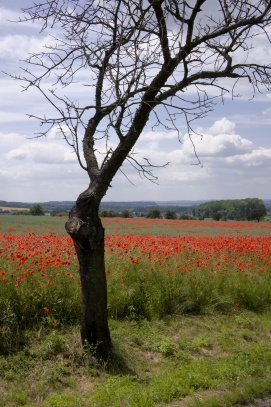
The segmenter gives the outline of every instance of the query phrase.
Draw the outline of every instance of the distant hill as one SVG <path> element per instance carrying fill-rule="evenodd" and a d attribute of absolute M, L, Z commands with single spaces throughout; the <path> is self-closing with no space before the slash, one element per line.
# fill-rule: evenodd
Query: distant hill
<path fill-rule="evenodd" d="M 71 201 L 60 201 L 38 202 L 33 203 L 25 202 L 9 202 L 1 200 L 0 201 L 0 209 L 1 207 L 3 211 L 5 207 L 10 209 L 8 210 L 12 210 L 12 208 L 16 208 L 16 210 L 20 210 L 19 209 L 23 210 L 26 208 L 30 208 L 36 203 L 40 204 L 43 208 L 45 213 L 54 214 L 58 213 L 59 212 L 67 212 L 71 209 L 75 202 Z"/>
<path fill-rule="evenodd" d="M 153 201 L 103 201 L 100 206 L 100 210 L 112 210 L 117 213 L 121 213 L 125 209 L 126 209 L 136 214 L 141 215 L 148 213 L 150 209 L 154 207 L 158 209 L 162 212 L 166 212 L 168 210 L 179 212 L 179 213 L 189 211 L 187 212 L 191 212 L 191 208 L 203 202 L 204 201 L 195 201 L 197 202 L 189 201 L 161 201 L 157 202 Z M 68 213 L 72 207 L 76 203 L 73 201 L 50 201 L 46 202 L 35 202 L 43 206 L 44 212 L 53 215 L 62 212 Z M 35 203 L 19 202 L 9 202 L 0 200 L 0 208 L 6 208 L 10 211 L 12 207 L 17 210 L 21 208 L 23 210 L 26 208 L 31 208 Z"/>
<path fill-rule="evenodd" d="M 103 201 L 100 206 L 100 210 L 112 210 L 117 213 L 121 213 L 125 209 L 141 216 L 149 212 L 151 208 L 159 209 L 162 213 L 169 210 L 178 213 L 185 213 L 192 214 L 194 209 L 199 205 L 211 200 L 169 200 L 171 201 Z M 45 213 L 54 215 L 60 212 L 66 212 L 67 214 L 75 203 L 75 201 L 50 201 L 46 202 L 38 202 L 43 208 Z M 35 203 L 23 202 L 8 202 L 0 199 L 0 207 L 5 213 L 4 208 L 10 211 L 14 208 L 23 210 L 27 208 L 31 208 Z M 271 199 L 262 199 L 268 211 L 271 211 Z"/>
<path fill-rule="evenodd" d="M 211 200 L 172 200 L 168 201 L 156 201 L 156 204 L 159 205 L 165 206 L 166 205 L 183 206 L 192 206 L 199 205 L 206 202 L 210 201 Z"/>

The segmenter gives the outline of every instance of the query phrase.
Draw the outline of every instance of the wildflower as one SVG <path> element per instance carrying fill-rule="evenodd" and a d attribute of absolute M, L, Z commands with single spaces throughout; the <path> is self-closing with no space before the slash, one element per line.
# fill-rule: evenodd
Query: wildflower
<path fill-rule="evenodd" d="M 43 309 L 47 314 L 49 311 L 49 307 L 48 309 L 45 305 L 45 307 L 43 307 Z"/>

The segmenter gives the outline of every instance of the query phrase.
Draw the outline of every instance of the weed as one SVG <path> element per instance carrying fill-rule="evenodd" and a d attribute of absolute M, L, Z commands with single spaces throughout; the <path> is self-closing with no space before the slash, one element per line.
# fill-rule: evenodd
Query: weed
<path fill-rule="evenodd" d="M 27 403 L 28 398 L 26 394 L 24 393 L 15 393 L 13 397 L 14 401 L 19 406 L 25 406 Z"/>
<path fill-rule="evenodd" d="M 80 347 L 80 340 L 76 336 L 78 326 L 59 332 L 51 333 L 44 329 L 39 332 L 28 332 L 32 339 L 27 349 L 10 355 L 0 357 L 1 370 L 0 375 L 2 394 L 0 407 L 10 407 L 24 405 L 35 407 L 74 406 L 83 407 L 149 407 L 169 403 L 176 399 L 194 396 L 190 401 L 191 406 L 221 406 L 222 399 L 224 407 L 230 407 L 235 403 L 266 392 L 271 380 L 271 360 L 270 313 L 258 314 L 240 311 L 238 315 L 194 316 L 176 316 L 163 320 L 119 321 L 111 320 L 110 324 L 114 349 L 110 359 L 104 365 Z M 249 322 L 251 327 L 251 335 L 247 338 Z"/>
<path fill-rule="evenodd" d="M 70 394 L 62 394 L 60 395 L 52 395 L 47 398 L 44 402 L 44 407 L 84 407 L 84 405 L 82 399 L 78 396 L 77 396 Z"/>

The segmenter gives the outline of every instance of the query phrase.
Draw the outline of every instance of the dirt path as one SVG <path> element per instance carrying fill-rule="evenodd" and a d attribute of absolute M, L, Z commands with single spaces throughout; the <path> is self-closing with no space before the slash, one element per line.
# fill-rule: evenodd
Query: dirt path
<path fill-rule="evenodd" d="M 257 400 L 251 404 L 247 404 L 244 406 L 249 407 L 271 407 L 271 398 L 266 398 L 268 399 L 258 400 Z"/>
<path fill-rule="evenodd" d="M 257 399 L 254 401 L 250 403 L 246 404 L 238 404 L 233 406 L 240 407 L 271 407 L 271 397 L 269 396 L 268 398 L 262 399 Z M 168 404 L 159 404 L 155 406 L 157 407 L 188 407 L 191 402 L 192 398 L 194 397 L 188 396 L 184 399 L 180 400 L 175 400 L 172 402 Z M 206 407 L 208 407 L 208 404 L 206 404 Z M 223 405 L 220 406 L 223 407 Z"/>

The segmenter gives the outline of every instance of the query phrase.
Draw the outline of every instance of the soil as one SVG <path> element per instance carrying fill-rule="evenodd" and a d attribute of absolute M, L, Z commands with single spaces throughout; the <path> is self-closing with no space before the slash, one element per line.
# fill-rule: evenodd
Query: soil
<path fill-rule="evenodd" d="M 262 399 L 257 399 L 250 403 L 240 404 L 236 405 L 236 407 L 271 407 L 271 397 L 269 396 L 268 398 Z M 188 396 L 184 399 L 180 400 L 176 400 L 169 404 L 160 404 L 155 407 L 187 407 L 191 401 L 191 396 Z"/>
<path fill-rule="evenodd" d="M 267 399 L 260 400 L 256 400 L 251 404 L 247 404 L 244 406 L 249 407 L 271 407 L 271 398 L 267 398 Z"/>

